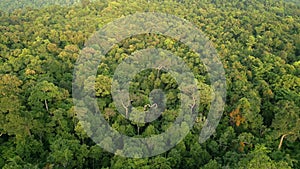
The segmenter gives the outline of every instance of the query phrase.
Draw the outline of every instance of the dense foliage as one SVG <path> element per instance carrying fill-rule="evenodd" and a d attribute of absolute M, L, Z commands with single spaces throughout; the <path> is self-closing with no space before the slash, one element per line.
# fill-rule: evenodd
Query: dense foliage
<path fill-rule="evenodd" d="M 40 168 L 200 168 L 208 169 L 227 168 L 279 169 L 300 168 L 300 23 L 300 9 L 296 1 L 287 2 L 274 0 L 263 1 L 259 0 L 250 1 L 242 0 L 224 1 L 218 0 L 152 1 L 138 0 L 97 1 L 91 2 L 84 0 L 72 6 L 64 6 L 52 5 L 40 8 L 17 9 L 7 13 L 4 9 L 10 10 L 16 8 L 15 3 L 8 2 L 1 6 L 0 23 L 0 167 L 7 169 Z M 169 13 L 190 21 L 205 33 L 215 45 L 226 72 L 227 88 L 227 96 L 225 110 L 216 132 L 203 144 L 198 143 L 199 133 L 210 107 L 211 91 L 205 67 L 196 55 L 188 50 L 186 46 L 169 37 L 154 34 L 138 35 L 124 40 L 110 51 L 100 64 L 95 84 L 98 105 L 105 118 L 116 130 L 129 136 L 145 137 L 165 131 L 176 118 L 179 104 L 176 81 L 166 72 L 154 69 L 141 72 L 135 76 L 130 86 L 132 105 L 140 109 L 150 103 L 148 97 L 152 89 L 162 89 L 166 92 L 167 108 L 159 119 L 147 124 L 132 123 L 117 112 L 112 100 L 110 86 L 115 68 L 125 58 L 135 51 L 149 47 L 155 47 L 170 50 L 184 59 L 197 78 L 201 96 L 199 114 L 193 129 L 182 142 L 166 153 L 150 158 L 136 159 L 126 158 L 109 153 L 96 145 L 87 135 L 81 124 L 76 117 L 71 95 L 74 64 L 89 37 L 105 24 L 122 16 L 145 11 Z"/>

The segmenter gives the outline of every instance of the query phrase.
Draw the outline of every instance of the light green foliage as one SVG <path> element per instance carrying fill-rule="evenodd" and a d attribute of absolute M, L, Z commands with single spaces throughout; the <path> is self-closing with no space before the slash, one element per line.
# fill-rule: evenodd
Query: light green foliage
<path fill-rule="evenodd" d="M 257 145 L 253 151 L 248 154 L 247 154 L 246 158 L 242 160 L 239 164 L 239 168 L 242 169 L 246 169 L 250 168 L 257 169 L 265 168 L 272 169 L 287 169 L 291 168 L 287 163 L 283 161 L 277 162 L 274 161 L 266 154 L 270 152 L 264 145 Z M 246 160 L 248 159 L 249 161 Z"/>

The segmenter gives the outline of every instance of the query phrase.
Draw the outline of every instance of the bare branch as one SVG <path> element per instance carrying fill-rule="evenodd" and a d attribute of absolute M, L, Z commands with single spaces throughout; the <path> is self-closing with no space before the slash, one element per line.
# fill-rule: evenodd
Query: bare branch
<path fill-rule="evenodd" d="M 128 106 L 125 106 L 123 102 L 122 101 L 122 105 L 125 110 L 125 115 L 127 119 L 128 117 Z"/>
<path fill-rule="evenodd" d="M 191 110 L 191 112 L 193 112 L 196 105 L 196 99 L 193 95 L 193 104 L 190 104 Z"/>
<path fill-rule="evenodd" d="M 157 104 L 155 103 L 151 105 L 150 104 L 146 104 L 144 107 L 144 111 L 146 111 L 148 107 L 149 108 L 153 108 L 151 107 L 157 108 Z"/>
<path fill-rule="evenodd" d="M 150 108 L 155 107 L 153 108 L 157 108 L 157 104 L 155 103 L 151 105 Z"/>
<path fill-rule="evenodd" d="M 285 134 L 281 136 L 280 142 L 278 146 L 278 150 L 280 150 L 282 146 L 284 138 L 289 135 L 293 133 L 287 133 L 289 134 Z"/>
<path fill-rule="evenodd" d="M 157 77 L 158 79 L 161 69 L 165 69 L 167 68 L 161 65 L 158 67 L 157 66 L 158 73 Z"/>
<path fill-rule="evenodd" d="M 47 111 L 49 111 L 48 106 L 46 98 L 44 101 L 45 105 Z"/>

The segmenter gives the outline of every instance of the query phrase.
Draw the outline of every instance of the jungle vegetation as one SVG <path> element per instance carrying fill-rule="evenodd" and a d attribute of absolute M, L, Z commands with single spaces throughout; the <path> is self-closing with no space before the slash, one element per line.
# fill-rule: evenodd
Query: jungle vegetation
<path fill-rule="evenodd" d="M 50 4 L 42 5 L 47 1 L 38 0 L 14 1 L 2 0 L 0 10 L 0 168 L 9 169 L 42 168 L 46 169 L 73 168 L 116 168 L 173 169 L 178 168 L 229 169 L 277 169 L 300 168 L 300 13 L 299 0 L 284 1 L 280 0 L 233 0 L 229 1 L 215 0 L 99 0 L 66 1 L 66 5 Z M 137 35 L 123 40 L 108 52 L 99 65 L 95 83 L 96 97 L 99 109 L 111 126 L 119 132 L 132 137 L 146 137 L 164 132 L 175 120 L 180 105 L 177 84 L 167 71 L 151 69 L 138 73 L 132 81 L 130 86 L 132 105 L 138 109 L 142 109 L 150 103 L 149 94 L 154 89 L 161 89 L 165 91 L 167 101 L 166 108 L 158 119 L 150 123 L 133 123 L 117 112 L 111 96 L 111 84 L 114 71 L 120 62 L 136 51 L 151 47 L 166 49 L 183 58 L 194 74 L 202 97 L 199 103 L 198 119 L 193 128 L 183 140 L 169 151 L 154 157 L 137 159 L 118 156 L 108 152 L 100 147 L 88 136 L 81 123 L 76 117 L 78 113 L 74 109 L 72 94 L 72 85 L 74 66 L 87 40 L 106 24 L 116 19 L 137 12 L 158 12 L 171 14 L 187 20 L 200 29 L 213 43 L 223 64 L 226 73 L 227 93 L 225 110 L 215 133 L 203 144 L 198 143 L 199 133 L 209 110 L 212 92 L 207 71 L 201 60 L 184 45 L 169 37 L 156 34 Z"/>

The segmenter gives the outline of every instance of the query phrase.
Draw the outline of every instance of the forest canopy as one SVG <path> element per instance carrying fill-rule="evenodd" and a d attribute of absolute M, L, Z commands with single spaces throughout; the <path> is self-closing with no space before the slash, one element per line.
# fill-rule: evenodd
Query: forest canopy
<path fill-rule="evenodd" d="M 229 168 L 277 169 L 300 168 L 300 15 L 299 0 L 284 1 L 280 0 L 235 0 L 231 1 L 211 0 L 137 0 L 107 0 L 55 1 L 29 0 L 17 1 L 1 0 L 0 7 L 0 168 L 8 169 L 39 168 L 49 169 L 68 168 L 198 168 L 208 169 Z M 165 132 L 179 115 L 181 96 L 175 79 L 164 68 L 149 69 L 142 71 L 135 75 L 130 84 L 130 103 L 123 103 L 123 112 L 118 112 L 112 97 L 111 88 L 114 72 L 119 64 L 133 53 L 139 50 L 149 48 L 161 48 L 172 52 L 183 59 L 195 76 L 201 96 L 195 124 L 186 137 L 173 148 L 162 154 L 147 158 L 126 158 L 109 152 L 97 145 L 89 136 L 92 131 L 85 129 L 89 124 L 78 119 L 81 112 L 75 110 L 72 95 L 73 75 L 75 64 L 90 37 L 99 29 L 118 18 L 138 12 L 157 12 L 170 14 L 189 21 L 205 34 L 213 44 L 225 69 L 227 92 L 225 109 L 219 124 L 213 135 L 203 143 L 199 144 L 199 134 L 207 118 L 213 97 L 213 93 L 206 67 L 196 54 L 189 50 L 187 46 L 170 37 L 157 34 L 143 34 L 124 39 L 113 47 L 102 59 L 93 84 L 87 84 L 87 87 L 94 88 L 98 107 L 106 121 L 117 131 L 130 137 L 147 137 Z M 157 92 L 161 91 L 165 93 L 165 108 L 157 103 L 155 111 L 161 115 L 154 121 L 147 123 L 134 122 L 125 118 L 126 114 L 134 114 L 136 110 L 150 110 L 154 106 L 151 96 L 153 90 Z M 110 146 L 111 139 L 107 138 L 102 145 Z M 172 64 L 168 60 L 163 64 Z M 132 110 L 129 104 L 136 108 Z"/>

